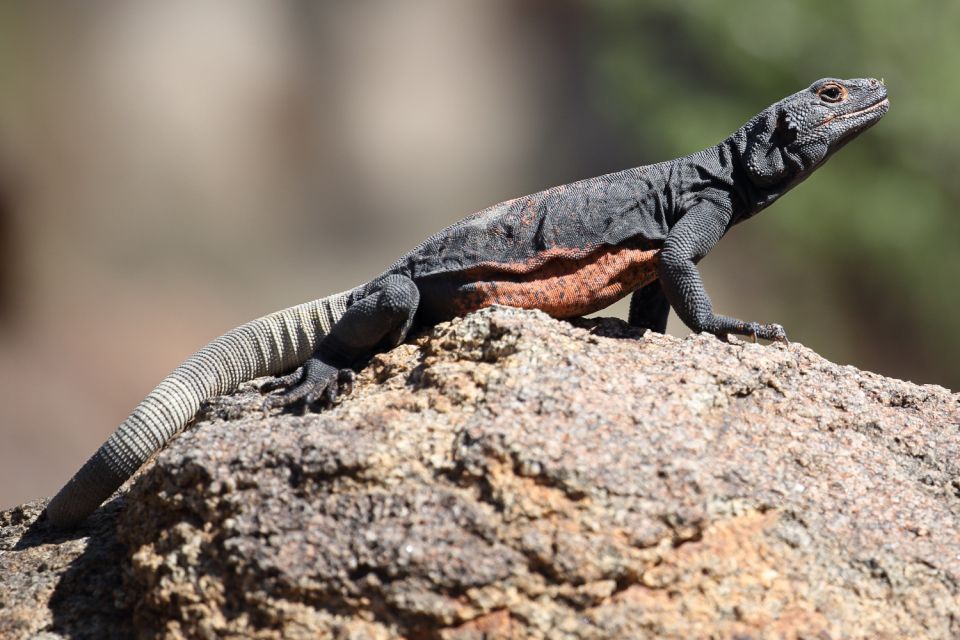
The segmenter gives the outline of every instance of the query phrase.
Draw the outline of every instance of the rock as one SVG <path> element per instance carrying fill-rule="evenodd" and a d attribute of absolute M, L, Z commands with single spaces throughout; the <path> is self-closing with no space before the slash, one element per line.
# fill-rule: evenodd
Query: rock
<path fill-rule="evenodd" d="M 257 383 L 207 403 L 195 425 L 180 434 L 132 484 L 78 533 L 57 535 L 35 519 L 43 504 L 28 505 L 0 514 L 0 637 L 138 635 L 171 637 L 254 636 L 260 638 L 745 638 L 947 638 L 960 636 L 960 397 L 936 386 L 920 386 L 833 364 L 798 344 L 764 346 L 697 335 L 684 339 L 637 332 L 616 319 L 555 321 L 540 313 L 495 307 L 440 326 L 364 366 L 351 396 L 323 413 L 261 415 Z"/>

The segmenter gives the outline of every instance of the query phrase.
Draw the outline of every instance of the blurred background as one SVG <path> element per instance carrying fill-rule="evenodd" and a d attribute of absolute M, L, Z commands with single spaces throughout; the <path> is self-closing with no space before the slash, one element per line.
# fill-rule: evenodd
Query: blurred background
<path fill-rule="evenodd" d="M 730 234 L 701 266 L 718 311 L 785 325 L 789 336 L 835 361 L 918 382 L 959 388 L 960 178 L 960 80 L 960 3 L 788 2 L 499 0 L 467 3 L 438 0 L 327 2 L 182 1 L 117 2 L 0 4 L 0 492 L 0 508 L 53 493 L 158 381 L 188 355 L 221 332 L 265 312 L 348 288 L 378 273 L 422 238 L 475 209 L 561 183 L 687 154 L 723 139 L 760 109 L 824 76 L 886 78 L 893 109 L 883 121 L 773 208 Z M 673 318 L 671 333 L 687 333 Z"/>

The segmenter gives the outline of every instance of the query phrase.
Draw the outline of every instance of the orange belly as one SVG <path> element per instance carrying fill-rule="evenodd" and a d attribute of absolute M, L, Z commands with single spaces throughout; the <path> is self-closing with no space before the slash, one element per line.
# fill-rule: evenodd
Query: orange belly
<path fill-rule="evenodd" d="M 561 254 L 533 266 L 526 264 L 486 264 L 465 272 L 461 283 L 435 288 L 428 287 L 430 307 L 440 316 L 462 315 L 494 304 L 541 310 L 557 318 L 575 317 L 599 310 L 656 279 L 659 249 L 644 241 L 633 246 L 602 247 L 577 258 L 565 257 Z"/>

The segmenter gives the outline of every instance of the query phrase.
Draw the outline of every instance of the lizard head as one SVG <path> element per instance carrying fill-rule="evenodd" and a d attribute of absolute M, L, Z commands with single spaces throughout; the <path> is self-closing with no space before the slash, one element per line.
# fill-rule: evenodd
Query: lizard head
<path fill-rule="evenodd" d="M 879 120 L 890 109 L 885 84 L 879 79 L 858 79 L 842 80 L 829 78 L 819 80 L 806 89 L 779 101 L 756 116 L 739 131 L 744 167 L 753 183 L 762 188 L 788 188 L 800 182 L 844 144 Z"/>

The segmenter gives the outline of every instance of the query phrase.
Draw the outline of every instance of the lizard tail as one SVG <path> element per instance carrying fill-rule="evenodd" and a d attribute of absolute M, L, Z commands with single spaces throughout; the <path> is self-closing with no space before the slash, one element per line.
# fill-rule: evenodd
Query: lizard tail
<path fill-rule="evenodd" d="M 49 520 L 55 527 L 69 527 L 79 524 L 195 416 L 203 400 L 232 391 L 242 382 L 261 376 L 281 373 L 296 368 L 312 355 L 319 340 L 345 312 L 349 291 L 281 310 L 242 325 L 215 339 L 180 365 L 149 394 L 50 502 L 46 509 Z"/>

